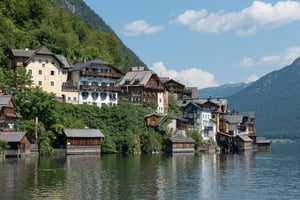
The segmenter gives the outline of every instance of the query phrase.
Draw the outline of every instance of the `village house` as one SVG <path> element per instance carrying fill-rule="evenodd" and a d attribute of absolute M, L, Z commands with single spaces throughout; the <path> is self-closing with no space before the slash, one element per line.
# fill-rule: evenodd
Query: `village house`
<path fill-rule="evenodd" d="M 185 87 L 183 91 L 183 98 L 186 99 L 195 99 L 199 98 L 198 92 L 198 88 L 196 87 Z"/>
<path fill-rule="evenodd" d="M 169 153 L 174 153 L 172 154 L 181 153 L 192 153 L 192 155 L 195 151 L 195 142 L 192 138 L 176 137 L 171 137 L 166 143 L 166 152 Z"/>
<path fill-rule="evenodd" d="M 202 136 L 204 140 L 210 140 L 217 141 L 217 133 L 222 132 L 219 130 L 223 130 L 224 124 L 224 116 L 226 116 L 228 112 L 228 104 L 227 99 L 215 98 L 209 98 L 207 99 L 193 99 L 185 100 L 181 101 L 180 106 L 182 108 L 184 115 L 183 117 L 188 120 L 188 129 L 195 129 L 201 131 Z"/>
<path fill-rule="evenodd" d="M 118 93 L 120 90 L 117 85 L 117 81 L 121 78 L 122 74 L 121 70 L 109 63 L 98 59 L 94 59 L 96 60 L 92 60 L 76 64 L 69 70 L 67 82 L 63 86 L 63 91 L 68 91 L 72 90 L 77 92 L 78 100 L 78 104 L 85 104 L 94 105 L 100 107 L 104 105 L 118 105 Z M 65 98 L 66 102 L 72 101 L 72 96 L 67 96 L 66 94 Z"/>
<path fill-rule="evenodd" d="M 0 131 L 14 131 L 15 129 L 14 130 L 16 120 L 21 117 L 18 113 L 15 112 L 15 109 L 16 105 L 11 95 L 0 95 Z"/>
<path fill-rule="evenodd" d="M 183 96 L 185 85 L 182 84 L 177 81 L 174 80 L 169 78 L 170 77 L 160 77 L 160 79 L 164 85 L 164 86 L 169 93 L 170 94 L 174 95 L 176 98 L 177 99 L 182 99 L 183 97 Z"/>
<path fill-rule="evenodd" d="M 19 157 L 30 154 L 30 146 L 31 148 L 30 140 L 26 133 L 27 132 L 0 132 L 0 140 L 5 141 L 8 143 L 9 147 L 10 148 L 6 150 L 5 149 L 4 154 L 6 157 L 15 156 Z"/>
<path fill-rule="evenodd" d="M 26 72 L 32 76 L 33 84 L 42 88 L 44 91 L 55 94 L 57 98 L 61 98 L 63 94 L 61 89 L 62 85 L 67 79 L 67 72 L 70 67 L 64 56 L 55 54 L 48 49 L 44 46 L 40 47 L 40 48 L 33 50 L 26 49 L 24 50 L 15 49 L 11 49 L 10 54 L 12 61 L 13 66 L 18 76 L 18 67 L 23 66 L 26 68 Z"/>
<path fill-rule="evenodd" d="M 103 133 L 98 129 L 91 129 L 85 128 L 87 129 L 64 129 L 63 131 L 65 139 L 66 153 L 67 155 L 72 154 L 100 154 L 101 152 L 101 148 L 102 140 L 104 137 Z"/>
<path fill-rule="evenodd" d="M 120 101 L 125 102 L 129 102 L 137 104 L 143 104 L 149 102 L 154 102 L 157 106 L 156 113 L 166 113 L 168 109 L 165 105 L 168 105 L 168 94 L 163 84 L 157 75 L 157 74 L 152 71 L 143 69 L 145 67 L 135 67 L 130 69 L 132 70 L 126 74 L 122 79 L 119 84 L 121 90 L 119 94 Z"/>

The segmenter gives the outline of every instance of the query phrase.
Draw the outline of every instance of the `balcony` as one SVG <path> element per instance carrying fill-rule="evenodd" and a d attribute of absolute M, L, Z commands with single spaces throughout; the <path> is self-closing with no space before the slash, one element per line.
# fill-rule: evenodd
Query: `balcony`
<path fill-rule="evenodd" d="M 102 91 L 112 91 L 116 92 L 120 91 L 120 87 L 114 86 L 105 86 L 89 85 L 80 85 L 80 90 L 87 90 Z"/>
<path fill-rule="evenodd" d="M 71 82 L 65 82 L 67 83 L 63 83 L 62 87 L 62 91 L 76 92 L 78 90 L 78 86 L 74 84 Z"/>
<path fill-rule="evenodd" d="M 116 73 L 104 72 L 88 71 L 81 71 L 81 75 L 84 76 L 90 76 L 101 77 L 110 78 L 114 78 L 118 79 L 121 78 L 122 74 L 120 73 Z"/>

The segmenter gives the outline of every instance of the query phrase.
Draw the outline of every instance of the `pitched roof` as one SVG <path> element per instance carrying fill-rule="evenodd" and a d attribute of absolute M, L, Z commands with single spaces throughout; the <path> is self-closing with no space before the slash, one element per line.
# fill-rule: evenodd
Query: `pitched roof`
<path fill-rule="evenodd" d="M 253 140 L 249 137 L 246 135 L 238 135 L 238 137 L 239 137 L 245 142 L 252 142 Z"/>
<path fill-rule="evenodd" d="M 54 55 L 54 53 L 50 51 L 47 47 L 43 46 L 41 46 L 41 47 L 35 50 L 35 54 L 44 55 Z"/>
<path fill-rule="evenodd" d="M 117 67 L 112 65 L 112 64 L 102 60 L 98 59 L 93 59 L 95 60 L 90 60 L 85 62 L 77 63 L 74 65 L 73 65 L 72 69 L 68 70 L 71 71 L 75 71 L 80 70 L 86 68 L 92 67 L 94 65 L 102 65 L 107 66 L 114 69 L 117 72 L 121 73 L 122 71 L 118 68 Z"/>
<path fill-rule="evenodd" d="M 0 139 L 7 142 L 20 142 L 24 136 L 25 136 L 26 132 L 0 132 Z"/>
<path fill-rule="evenodd" d="M 28 58 L 32 56 L 32 54 L 36 53 L 35 52 L 34 50 L 23 50 L 15 49 L 11 49 L 11 52 L 14 57 L 26 57 Z"/>
<path fill-rule="evenodd" d="M 191 138 L 187 137 L 189 138 L 179 138 L 173 137 L 169 139 L 172 143 L 194 143 L 195 141 Z"/>
<path fill-rule="evenodd" d="M 148 71 L 133 71 L 127 72 L 125 76 L 123 78 L 120 83 L 120 85 L 146 85 L 146 84 L 149 80 L 153 74 L 156 74 L 152 71 L 146 70 Z M 138 83 L 135 82 L 138 81 Z"/>
<path fill-rule="evenodd" d="M 102 134 L 101 130 L 97 129 L 64 129 L 63 131 L 67 137 L 71 137 L 88 138 L 95 138 L 104 137 L 103 132 Z"/>
<path fill-rule="evenodd" d="M 11 95 L 0 95 L 0 106 L 6 106 L 12 97 Z"/>
<path fill-rule="evenodd" d="M 235 123 L 242 123 L 243 121 L 243 115 L 227 115 L 226 118 L 227 121 L 232 124 Z"/>
<path fill-rule="evenodd" d="M 179 83 L 179 82 L 172 79 L 166 80 L 167 79 L 163 79 L 163 83 L 166 84 L 173 82 L 174 83 L 183 87 L 185 87 L 185 85 L 181 83 Z M 160 79 L 162 80 L 161 77 Z"/>
<path fill-rule="evenodd" d="M 64 57 L 66 56 L 60 55 L 56 55 L 56 57 L 62 64 L 63 62 L 64 67 L 66 68 L 70 68 L 71 67 L 68 62 L 66 58 Z"/>
<path fill-rule="evenodd" d="M 61 55 L 57 55 L 50 51 L 47 47 L 43 46 L 42 46 L 37 49 L 33 50 L 24 49 L 26 50 L 12 49 L 11 48 L 11 52 L 14 57 L 25 57 L 27 58 L 25 62 L 26 63 L 28 63 L 34 56 L 39 55 L 49 55 L 55 57 L 60 64 L 66 67 L 70 66 L 69 65 L 64 57 L 64 60 Z"/>

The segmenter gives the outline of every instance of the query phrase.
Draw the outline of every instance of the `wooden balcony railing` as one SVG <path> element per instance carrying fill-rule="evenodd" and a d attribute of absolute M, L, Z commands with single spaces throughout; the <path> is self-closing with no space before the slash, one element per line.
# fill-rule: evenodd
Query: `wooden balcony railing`
<path fill-rule="evenodd" d="M 80 85 L 80 90 L 89 90 L 104 91 L 116 91 L 116 92 L 120 91 L 120 87 L 114 86 L 105 86 L 89 85 Z"/>
<path fill-rule="evenodd" d="M 87 71 L 81 71 L 81 75 L 86 76 L 91 76 L 104 77 L 115 78 L 119 78 L 123 75 L 121 73 L 117 73 L 103 72 Z"/>

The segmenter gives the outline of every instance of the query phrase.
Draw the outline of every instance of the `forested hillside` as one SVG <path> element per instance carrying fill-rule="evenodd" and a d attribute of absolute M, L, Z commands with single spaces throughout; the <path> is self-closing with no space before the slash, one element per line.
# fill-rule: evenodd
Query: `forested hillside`
<path fill-rule="evenodd" d="M 124 52 L 125 47 L 114 32 L 105 30 L 101 31 L 99 27 L 93 26 L 82 20 L 79 14 L 65 12 L 64 4 L 59 0 L 0 0 L 0 67 L 10 66 L 10 62 L 8 57 L 10 49 L 14 48 L 19 49 L 35 49 L 43 45 L 55 53 L 64 55 L 71 64 L 82 61 L 86 59 L 99 58 L 120 67 L 124 71 L 128 71 L 131 65 L 143 65 L 145 64 L 132 54 Z"/>
<path fill-rule="evenodd" d="M 256 124 L 257 134 L 264 135 L 271 137 L 285 137 L 289 138 L 300 137 L 300 84 L 300 58 L 298 58 L 290 65 L 285 67 L 280 70 L 269 73 L 248 87 L 233 95 L 229 99 L 230 108 L 233 109 L 243 111 L 251 110 L 256 112 Z"/>

